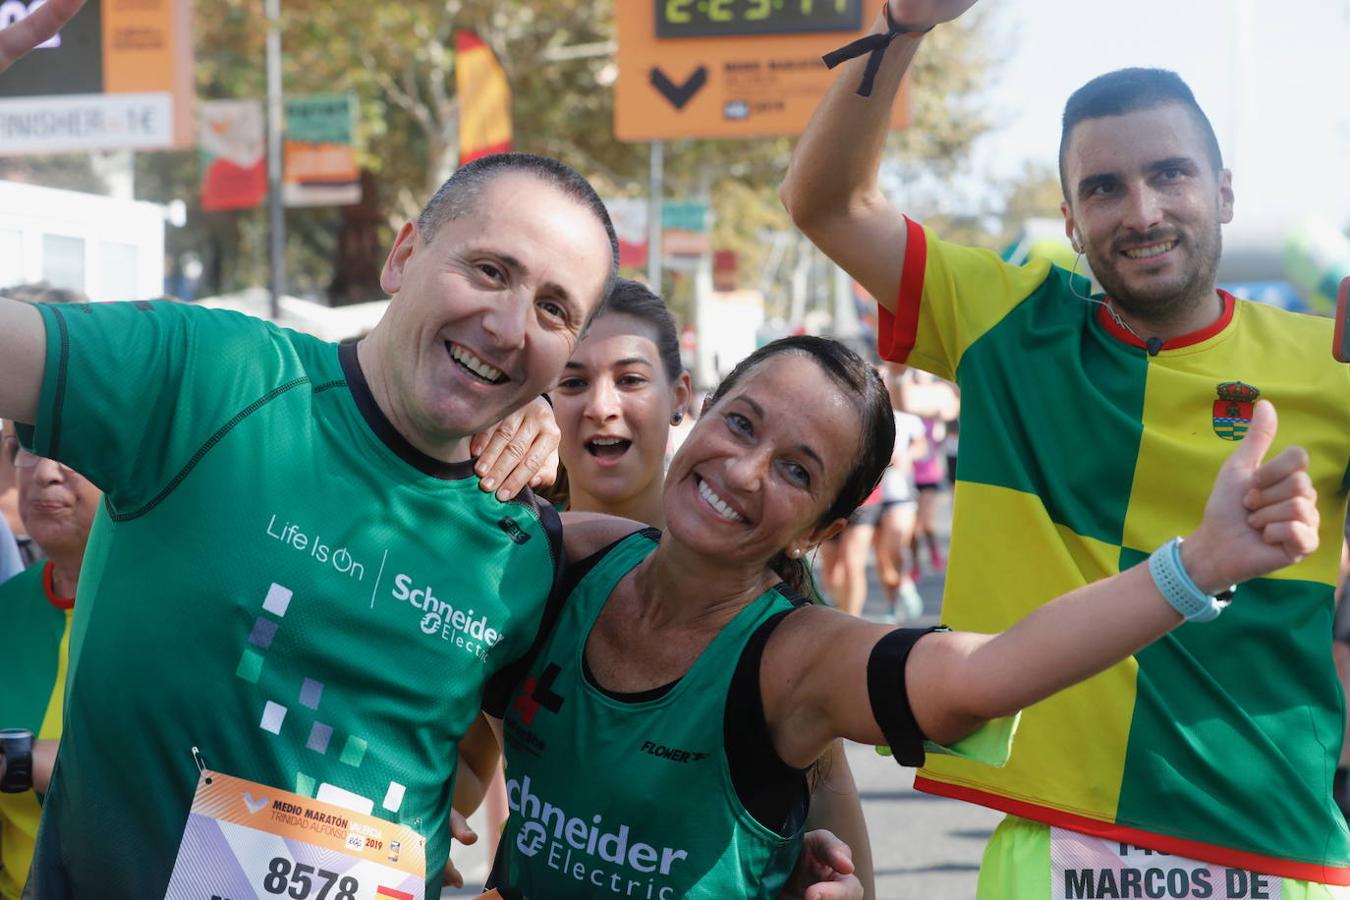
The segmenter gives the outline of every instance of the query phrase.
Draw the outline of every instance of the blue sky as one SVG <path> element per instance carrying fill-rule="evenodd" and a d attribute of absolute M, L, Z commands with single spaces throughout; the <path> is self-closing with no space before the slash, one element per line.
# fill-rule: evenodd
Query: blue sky
<path fill-rule="evenodd" d="M 1317 215 L 1344 225 L 1350 224 L 1350 0 L 1284 0 L 1279 4 L 1232 0 L 988 0 L 977 7 L 989 18 L 990 34 L 1006 55 L 985 91 L 986 107 L 999 127 L 978 146 L 973 175 L 1015 176 L 1025 159 L 1054 166 L 1062 104 L 1072 90 L 1099 73 L 1130 65 L 1157 66 L 1176 70 L 1187 80 L 1214 123 L 1228 166 L 1233 169 L 1239 222 L 1256 218 L 1281 228 Z"/>

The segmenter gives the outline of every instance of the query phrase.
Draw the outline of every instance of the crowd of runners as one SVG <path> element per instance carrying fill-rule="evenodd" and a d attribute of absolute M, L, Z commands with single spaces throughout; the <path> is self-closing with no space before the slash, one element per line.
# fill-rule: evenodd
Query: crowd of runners
<path fill-rule="evenodd" d="M 892 103 L 926 32 L 962 15 L 975 0 L 888 0 L 866 38 L 828 57 L 839 72 L 785 171 L 780 194 L 795 225 L 878 300 L 878 365 L 827 337 L 793 336 L 756 349 L 696 404 L 671 314 L 648 287 L 618 277 L 618 240 L 604 205 L 583 176 L 557 160 L 520 153 L 489 156 L 460 168 L 397 233 L 380 277 L 392 300 L 378 326 L 359 340 L 334 345 L 253 318 L 179 303 L 0 302 L 0 415 L 5 422 L 0 488 L 0 619 L 5 649 L 0 709 L 0 897 L 425 898 L 458 881 L 451 843 L 471 839 L 463 817 L 487 802 L 497 849 L 485 891 L 504 898 L 857 897 L 874 895 L 867 832 L 841 741 L 878 745 L 918 773 L 919 790 L 1007 813 L 984 850 L 978 898 L 1350 898 L 1350 833 L 1334 797 L 1346 725 L 1334 597 L 1347 565 L 1343 530 L 1350 479 L 1350 369 L 1330 357 L 1332 322 L 1239 300 L 1216 286 L 1222 225 L 1234 217 L 1234 185 L 1207 117 L 1175 73 L 1145 68 L 1107 73 L 1070 93 L 1059 142 L 1065 233 L 1099 285 L 1044 261 L 1020 266 L 948 241 L 902 213 L 877 185 Z M 78 11 L 80 0 L 53 0 L 0 34 L 0 71 Z M 942 627 L 917 627 L 916 580 L 943 571 Z M 884 591 L 883 614 L 863 619 L 869 553 Z M 950 548 L 938 542 L 937 495 L 953 486 Z"/>

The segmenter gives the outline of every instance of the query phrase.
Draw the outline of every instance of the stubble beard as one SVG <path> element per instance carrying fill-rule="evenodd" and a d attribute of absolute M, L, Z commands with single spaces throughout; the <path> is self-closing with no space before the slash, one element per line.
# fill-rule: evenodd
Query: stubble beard
<path fill-rule="evenodd" d="M 1184 235 L 1175 235 L 1179 241 L 1178 250 L 1192 249 L 1189 268 L 1175 281 L 1150 283 L 1141 289 L 1132 289 L 1111 260 L 1103 259 L 1089 248 L 1087 255 L 1093 272 L 1111 301 L 1119 310 L 1140 323 L 1164 326 L 1186 319 L 1196 309 L 1212 300 L 1216 286 L 1217 269 L 1222 250 L 1221 225 L 1216 221 L 1206 239 L 1198 243 L 1191 241 Z"/>

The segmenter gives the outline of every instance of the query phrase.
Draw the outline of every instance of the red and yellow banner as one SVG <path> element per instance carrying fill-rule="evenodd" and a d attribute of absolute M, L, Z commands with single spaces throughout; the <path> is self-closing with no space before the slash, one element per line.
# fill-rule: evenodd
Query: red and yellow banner
<path fill-rule="evenodd" d="M 473 31 L 458 31 L 455 35 L 457 93 L 460 101 L 459 145 L 461 165 L 483 156 L 509 151 L 512 146 L 512 100 L 511 89 L 505 73 L 492 50 Z"/>
<path fill-rule="evenodd" d="M 207 212 L 256 208 L 265 200 L 267 192 L 263 110 L 259 100 L 212 100 L 198 104 L 199 120 L 199 144 L 203 170 L 202 207 Z"/>

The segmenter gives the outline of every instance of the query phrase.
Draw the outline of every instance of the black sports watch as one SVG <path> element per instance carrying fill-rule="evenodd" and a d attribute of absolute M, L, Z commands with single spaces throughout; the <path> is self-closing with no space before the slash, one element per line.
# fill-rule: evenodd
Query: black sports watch
<path fill-rule="evenodd" d="M 0 730 L 0 753 L 5 759 L 4 777 L 0 779 L 0 793 L 22 793 L 33 788 L 32 756 L 33 742 L 33 733 L 27 729 L 13 728 Z"/>

